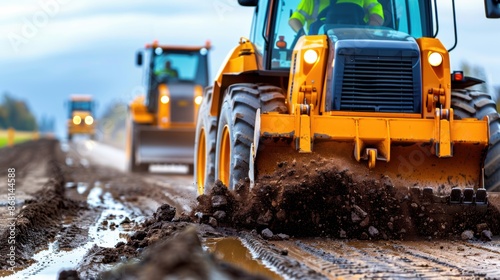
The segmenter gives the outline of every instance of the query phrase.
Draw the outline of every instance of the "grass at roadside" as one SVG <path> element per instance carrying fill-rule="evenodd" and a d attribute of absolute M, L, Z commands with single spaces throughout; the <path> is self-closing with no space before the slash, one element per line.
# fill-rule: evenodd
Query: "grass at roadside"
<path fill-rule="evenodd" d="M 32 140 L 34 135 L 34 132 L 16 131 L 15 130 L 14 143 L 18 143 L 30 140 Z M 0 130 L 0 148 L 6 146 L 7 144 L 7 130 Z"/>

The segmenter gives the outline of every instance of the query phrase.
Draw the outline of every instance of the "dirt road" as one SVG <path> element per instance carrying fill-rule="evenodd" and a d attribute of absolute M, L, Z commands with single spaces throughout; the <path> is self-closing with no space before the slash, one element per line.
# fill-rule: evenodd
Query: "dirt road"
<path fill-rule="evenodd" d="M 417 278 L 454 279 L 500 278 L 500 239 L 495 215 L 489 222 L 479 221 L 460 227 L 460 231 L 443 239 L 431 234 L 413 236 L 412 240 L 382 236 L 386 227 L 395 227 L 369 222 L 364 228 L 360 220 L 353 229 L 312 237 L 293 238 L 285 226 L 278 231 L 265 221 L 266 212 L 256 216 L 255 223 L 232 223 L 226 215 L 230 215 L 231 196 L 225 195 L 223 187 L 213 196 L 199 198 L 201 205 L 208 199 L 211 208 L 226 206 L 225 211 L 212 211 L 208 216 L 198 204 L 191 176 L 183 174 L 182 166 L 171 168 L 169 173 L 128 174 L 124 172 L 124 152 L 90 141 L 62 144 L 53 140 L 39 140 L 0 150 L 0 210 L 0 277 L 7 279 L 122 279 L 160 279 L 164 276 L 198 279 L 301 279 Z M 10 191 L 6 181 L 15 174 L 15 187 Z M 357 215 L 348 217 L 350 221 L 366 216 L 356 207 Z M 358 232 L 362 238 L 353 238 L 350 234 Z M 386 219 L 393 217 L 388 213 Z"/>

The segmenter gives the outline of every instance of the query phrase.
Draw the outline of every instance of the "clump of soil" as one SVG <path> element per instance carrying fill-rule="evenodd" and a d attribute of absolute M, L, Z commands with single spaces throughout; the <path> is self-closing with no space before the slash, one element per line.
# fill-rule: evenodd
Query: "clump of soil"
<path fill-rule="evenodd" d="M 193 214 L 204 223 L 257 230 L 266 234 L 269 239 L 268 230 L 298 236 L 330 236 L 340 238 L 379 239 L 403 239 L 416 236 L 433 237 L 446 237 L 460 235 L 465 229 L 476 228 L 476 224 L 487 223 L 495 234 L 499 233 L 498 223 L 500 215 L 494 207 L 485 207 L 480 211 L 474 206 L 453 206 L 441 201 L 430 202 L 421 198 L 421 194 L 416 194 L 412 189 L 405 187 L 395 187 L 388 175 L 377 178 L 363 178 L 343 169 L 337 162 L 319 158 L 306 162 L 280 162 L 274 174 L 259 178 L 256 185 L 250 191 L 248 182 L 240 181 L 233 192 L 229 191 L 220 181 L 216 182 L 209 194 L 198 197 L 198 205 Z"/>

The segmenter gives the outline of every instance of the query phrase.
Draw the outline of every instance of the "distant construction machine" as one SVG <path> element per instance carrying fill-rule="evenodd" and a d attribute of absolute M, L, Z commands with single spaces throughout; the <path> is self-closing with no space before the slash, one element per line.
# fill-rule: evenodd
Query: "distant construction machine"
<path fill-rule="evenodd" d="M 395 186 L 408 187 L 417 186 L 449 197 L 450 203 L 486 204 L 488 190 L 500 190 L 500 122 L 495 103 L 488 93 L 472 90 L 468 87 L 484 82 L 457 71 L 451 73 L 449 52 L 436 37 L 438 33 L 437 1 L 427 0 L 331 1 L 328 7 L 324 1 L 308 1 L 320 5 L 314 9 L 300 5 L 302 0 L 239 0 L 239 5 L 256 7 L 250 38 L 242 38 L 222 65 L 213 85 L 206 93 L 199 117 L 196 144 L 195 178 L 199 194 L 206 193 L 217 178 L 232 190 L 240 180 L 250 179 L 250 186 L 279 169 L 286 162 L 307 163 L 318 157 L 340 159 L 343 168 L 378 180 L 381 175 L 389 175 Z M 500 18 L 499 0 L 485 0 L 487 18 Z M 291 23 L 302 21 L 303 26 L 295 31 Z M 316 18 L 308 17 L 307 12 L 316 13 Z M 449 3 L 455 15 L 454 0 Z"/>
<path fill-rule="evenodd" d="M 145 65 L 144 79 L 146 95 L 136 97 L 130 105 L 129 113 L 127 151 L 129 172 L 146 172 L 151 164 L 182 164 L 188 166 L 188 173 L 192 174 L 193 167 L 195 127 L 198 109 L 202 101 L 203 90 L 208 84 L 208 53 L 211 45 L 207 42 L 205 46 L 194 47 L 188 46 L 175 46 L 159 45 L 157 41 L 146 45 L 145 50 L 137 53 L 137 66 Z"/>
<path fill-rule="evenodd" d="M 91 139 L 95 139 L 95 113 L 94 102 L 91 95 L 79 95 L 75 94 L 70 96 L 70 99 L 68 104 L 69 114 L 69 118 L 67 122 L 67 135 L 68 141 L 71 141 L 75 134 L 82 134 L 89 135 Z"/>

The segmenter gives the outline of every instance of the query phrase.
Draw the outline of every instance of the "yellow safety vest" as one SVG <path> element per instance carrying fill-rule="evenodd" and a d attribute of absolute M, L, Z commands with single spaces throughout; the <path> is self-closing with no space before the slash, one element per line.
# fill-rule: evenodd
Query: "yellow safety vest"
<path fill-rule="evenodd" d="M 157 75 L 166 75 L 170 77 L 177 78 L 178 76 L 178 72 L 176 70 L 172 69 L 159 69 L 161 70 L 156 70 L 155 73 Z"/>
<path fill-rule="evenodd" d="M 303 26 L 307 23 L 306 30 L 308 30 L 311 24 L 316 21 L 319 13 L 330 5 L 330 0 L 302 0 L 299 4 L 296 11 L 292 14 L 291 18 L 295 18 L 301 22 Z M 336 4 L 337 3 L 350 3 L 358 5 L 365 10 L 365 16 L 364 21 L 368 22 L 370 15 L 375 14 L 381 16 L 384 20 L 383 6 L 376 0 L 337 0 Z"/>

